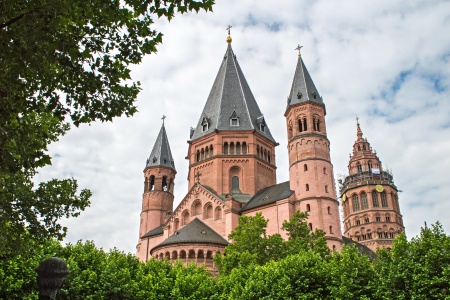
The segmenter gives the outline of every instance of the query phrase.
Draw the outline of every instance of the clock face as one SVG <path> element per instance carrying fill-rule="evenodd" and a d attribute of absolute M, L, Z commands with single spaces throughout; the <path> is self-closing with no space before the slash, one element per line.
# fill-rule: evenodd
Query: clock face
<path fill-rule="evenodd" d="M 376 191 L 380 193 L 384 191 L 384 190 L 383 186 L 379 185 L 375 185 L 377 186 L 375 187 Z"/>

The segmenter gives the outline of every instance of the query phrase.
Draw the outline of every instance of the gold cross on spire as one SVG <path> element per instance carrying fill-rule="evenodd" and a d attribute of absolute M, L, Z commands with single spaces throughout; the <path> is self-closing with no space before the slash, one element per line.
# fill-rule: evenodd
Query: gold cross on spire
<path fill-rule="evenodd" d="M 300 54 L 301 48 L 304 46 L 300 46 L 298 43 L 298 46 L 294 49 L 297 50 L 298 50 L 298 56 L 301 56 L 301 52 Z"/>
<path fill-rule="evenodd" d="M 229 42 L 229 45 L 232 41 L 232 39 L 230 35 L 230 29 L 233 27 L 230 25 L 229 24 L 227 28 L 226 28 L 228 31 L 228 36 L 226 40 L 228 44 Z"/>

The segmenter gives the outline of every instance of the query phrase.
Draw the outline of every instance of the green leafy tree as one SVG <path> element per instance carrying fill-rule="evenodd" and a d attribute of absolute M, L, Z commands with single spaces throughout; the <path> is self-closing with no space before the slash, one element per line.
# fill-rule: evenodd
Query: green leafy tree
<path fill-rule="evenodd" d="M 325 233 L 323 230 L 317 229 L 313 232 L 310 230 L 306 221 L 309 216 L 307 212 L 296 211 L 290 220 L 285 220 L 282 225 L 282 229 L 285 230 L 289 238 L 286 244 L 286 251 L 290 254 L 295 254 L 301 251 L 306 251 L 310 249 L 320 254 L 324 257 L 330 253 L 330 251 L 325 238 Z"/>
<path fill-rule="evenodd" d="M 20 237 L 26 230 L 37 239 L 49 237 L 62 238 L 66 231 L 57 221 L 63 217 L 75 217 L 89 205 L 90 192 L 86 190 L 78 191 L 76 181 L 72 179 L 48 181 L 34 186 L 33 177 L 40 168 L 52 163 L 46 147 L 69 130 L 69 123 L 78 125 L 95 121 L 110 121 L 115 117 L 123 115 L 130 116 L 136 112 L 135 101 L 140 88 L 138 82 L 132 82 L 130 75 L 130 66 L 141 62 L 144 55 L 156 52 L 156 47 L 162 40 L 162 34 L 152 28 L 153 19 L 159 17 L 173 18 L 177 12 L 182 13 L 203 10 L 210 11 L 215 0 L 174 0 L 160 1 L 114 0 L 110 1 L 96 0 L 5 0 L 0 2 L 0 205 L 0 230 L 4 233 L 0 240 L 0 258 L 17 251 L 23 246 Z"/>
<path fill-rule="evenodd" d="M 345 246 L 341 249 L 341 253 L 333 252 L 333 255 L 329 256 L 327 260 L 328 267 L 331 275 L 329 283 L 330 295 L 332 299 L 374 299 L 374 295 L 376 294 L 378 283 L 378 276 L 374 269 L 371 260 L 365 255 L 360 253 L 356 247 Z"/>
<path fill-rule="evenodd" d="M 444 231 L 441 224 L 438 222 L 429 228 L 422 228 L 419 236 L 407 241 L 406 237 L 403 233 L 396 238 L 390 251 L 384 249 L 377 252 L 378 259 L 375 263 L 375 267 L 379 273 L 380 283 L 378 293 L 380 297 L 392 299 L 450 299 L 450 237 Z"/>
<path fill-rule="evenodd" d="M 278 261 L 272 261 L 262 266 L 256 266 L 254 271 L 251 273 L 239 295 L 231 291 L 232 294 L 238 296 L 230 299 L 329 299 L 330 293 L 328 287 L 330 280 L 330 273 L 324 260 L 319 254 L 309 250 L 295 255 L 291 255 Z"/>

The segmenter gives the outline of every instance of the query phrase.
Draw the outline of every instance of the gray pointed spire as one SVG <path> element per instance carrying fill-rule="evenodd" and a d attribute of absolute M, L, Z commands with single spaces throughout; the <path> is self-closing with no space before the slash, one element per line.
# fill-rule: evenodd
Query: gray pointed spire
<path fill-rule="evenodd" d="M 297 64 L 291 89 L 290 93 L 288 97 L 288 107 L 299 103 L 308 101 L 312 101 L 323 104 L 323 100 L 314 84 L 314 83 L 299 53 L 298 61 Z"/>
<path fill-rule="evenodd" d="M 146 167 L 161 166 L 171 168 L 175 170 L 174 160 L 171 152 L 170 147 L 165 128 L 164 123 L 163 123 L 160 131 L 157 138 L 150 155 L 147 160 Z"/>
<path fill-rule="evenodd" d="M 254 97 L 232 50 L 230 41 L 228 47 L 208 98 L 197 125 L 191 138 L 193 140 L 201 137 L 216 130 L 255 130 L 269 139 L 275 142 Z"/>

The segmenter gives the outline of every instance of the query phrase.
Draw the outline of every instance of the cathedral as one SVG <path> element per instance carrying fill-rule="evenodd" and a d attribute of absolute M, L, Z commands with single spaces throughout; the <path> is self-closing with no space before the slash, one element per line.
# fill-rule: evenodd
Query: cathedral
<path fill-rule="evenodd" d="M 226 52 L 196 127 L 191 129 L 186 159 L 189 159 L 188 191 L 177 207 L 173 208 L 176 170 L 164 123 L 161 128 L 144 169 L 144 186 L 137 253 L 139 260 L 146 261 L 152 257 L 171 261 L 180 260 L 185 263 L 196 262 L 214 270 L 213 256 L 217 253 L 223 253 L 225 247 L 232 242 L 228 236 L 238 224 L 240 215 L 254 216 L 259 213 L 268 220 L 267 235 L 278 233 L 284 238 L 288 236 L 281 228 L 284 221 L 290 219 L 297 210 L 309 212 L 308 225 L 310 230 L 323 229 L 329 248 L 338 251 L 345 244 L 353 243 L 361 247 L 374 251 L 379 247 L 389 248 L 395 236 L 404 231 L 398 200 L 398 191 L 391 174 L 382 168 L 382 163 L 363 134 L 358 121 L 356 128 L 356 138 L 348 165 L 348 175 L 338 181 L 338 195 L 330 155 L 330 142 L 327 135 L 325 103 L 310 75 L 299 52 L 298 58 L 284 114 L 288 139 L 287 152 L 289 159 L 289 181 L 277 183 L 276 172 L 275 148 L 279 145 L 274 138 L 253 95 L 231 46 L 232 39 L 228 33 Z M 343 212 L 343 222 L 341 221 L 340 208 Z"/>

